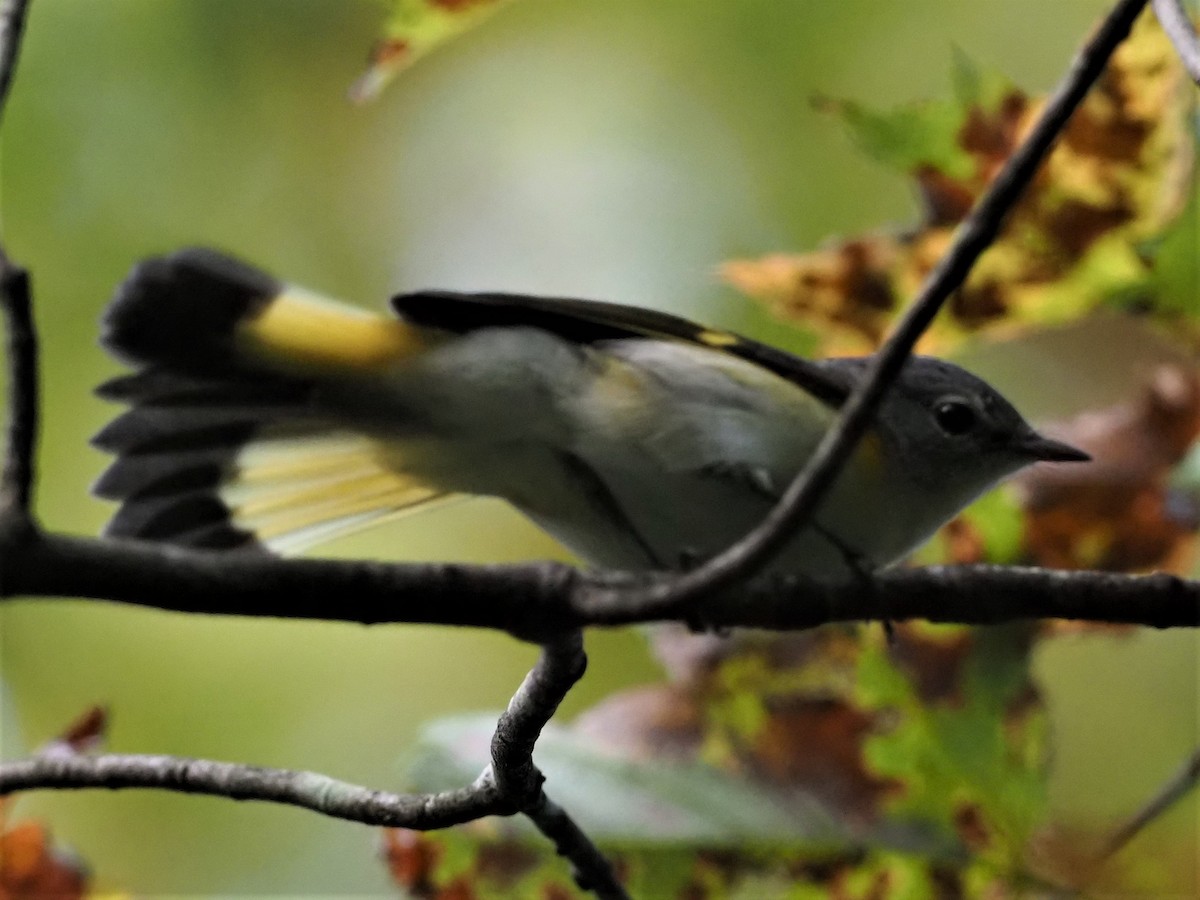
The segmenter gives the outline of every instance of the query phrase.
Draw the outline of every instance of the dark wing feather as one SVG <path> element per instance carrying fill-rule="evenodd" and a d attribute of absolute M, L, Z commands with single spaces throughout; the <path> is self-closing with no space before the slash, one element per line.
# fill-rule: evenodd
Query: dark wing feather
<path fill-rule="evenodd" d="M 680 341 L 719 350 L 754 363 L 791 382 L 836 408 L 843 403 L 854 385 L 842 373 L 732 332 L 707 328 L 689 320 L 663 312 L 606 302 L 500 293 L 461 293 L 445 291 L 425 291 L 394 296 L 390 303 L 399 317 L 416 325 L 461 334 L 484 328 L 525 326 L 547 331 L 574 343 L 589 344 L 616 339 L 643 338 Z"/>

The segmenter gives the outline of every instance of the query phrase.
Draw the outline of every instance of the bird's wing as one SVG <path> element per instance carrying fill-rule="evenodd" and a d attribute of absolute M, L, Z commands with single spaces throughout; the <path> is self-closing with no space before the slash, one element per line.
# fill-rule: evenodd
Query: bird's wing
<path fill-rule="evenodd" d="M 484 328 L 524 326 L 543 330 L 575 343 L 586 345 L 627 338 L 643 338 L 683 342 L 726 353 L 755 364 L 799 386 L 831 406 L 840 407 L 853 386 L 840 372 L 729 331 L 709 328 L 689 320 L 659 311 L 598 301 L 498 293 L 463 293 L 443 291 L 425 291 L 394 296 L 390 304 L 401 318 L 416 325 L 462 334 Z"/>

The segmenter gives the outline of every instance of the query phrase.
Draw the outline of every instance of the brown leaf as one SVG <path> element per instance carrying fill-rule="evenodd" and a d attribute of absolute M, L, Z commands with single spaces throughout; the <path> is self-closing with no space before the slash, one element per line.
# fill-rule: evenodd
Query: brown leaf
<path fill-rule="evenodd" d="M 746 294 L 766 301 L 774 313 L 782 318 L 828 326 L 830 334 L 838 337 L 826 348 L 827 354 L 867 352 L 878 345 L 898 303 L 892 270 L 902 252 L 900 244 L 892 237 L 878 236 L 848 241 L 806 254 L 776 254 L 757 260 L 735 260 L 725 263 L 719 271 L 723 279 Z"/>
<path fill-rule="evenodd" d="M 839 700 L 821 700 L 796 697 L 769 702 L 767 722 L 753 738 L 746 762 L 761 776 L 789 789 L 799 789 L 814 796 L 852 822 L 865 826 L 878 815 L 880 801 L 897 786 L 892 780 L 879 778 L 867 769 L 862 758 L 862 745 L 875 726 L 874 716 Z"/>
<path fill-rule="evenodd" d="M 954 825 L 956 833 L 965 846 L 974 852 L 979 853 L 987 851 L 990 841 L 990 832 L 984 816 L 978 805 L 971 803 L 961 805 L 955 814 Z"/>
<path fill-rule="evenodd" d="M 960 565 L 979 563 L 986 561 L 986 548 L 984 540 L 977 527 L 965 517 L 959 516 L 947 523 L 941 530 L 940 535 L 944 545 L 945 562 Z"/>
<path fill-rule="evenodd" d="M 97 749 L 105 739 L 109 717 L 107 709 L 101 706 L 92 706 L 86 710 L 57 737 L 40 748 L 38 754 L 83 754 Z"/>
<path fill-rule="evenodd" d="M 25 822 L 0 834 L 0 900 L 40 900 L 44 898 L 82 898 L 87 888 L 87 874 L 77 862 L 66 858 L 54 851 L 47 830 L 39 823 Z"/>
<path fill-rule="evenodd" d="M 963 667 L 974 645 L 974 635 L 971 629 L 930 628 L 917 623 L 906 623 L 895 626 L 891 654 L 892 661 L 910 677 L 924 702 L 956 704 L 961 701 Z"/>
<path fill-rule="evenodd" d="M 1113 297 L 1143 292 L 1151 270 L 1143 246 L 1162 233 L 1181 215 L 1192 189 L 1194 141 L 1188 125 L 1193 93 L 1169 42 L 1148 14 L 1117 50 L 1097 88 L 1088 95 L 996 240 L 919 344 L 920 352 L 945 352 L 973 333 L 1004 338 L 1029 327 L 1059 324 L 1095 309 L 1109 309 Z M 1044 100 L 1014 86 L 961 108 L 962 123 L 956 130 L 923 132 L 919 115 L 905 125 L 903 116 L 889 121 L 891 130 L 910 128 L 909 137 L 936 143 L 923 154 L 901 157 L 922 198 L 923 220 L 904 233 L 860 235 L 808 252 L 732 261 L 721 269 L 722 278 L 749 296 L 762 301 L 776 314 L 806 327 L 820 339 L 819 355 L 873 352 L 903 302 L 916 294 L 934 264 L 943 256 L 953 233 L 1040 114 Z M 1184 326 L 1179 335 L 1196 342 L 1200 333 L 1177 309 L 1163 309 L 1162 318 Z M 820 107 L 846 115 L 857 105 L 824 100 Z M 1145 298 L 1148 311 L 1155 312 L 1155 297 Z"/>
<path fill-rule="evenodd" d="M 438 842 L 419 832 L 406 829 L 385 829 L 383 851 L 390 876 L 395 883 L 417 897 L 432 897 L 436 895 L 433 876 L 442 854 L 442 848 Z"/>
<path fill-rule="evenodd" d="M 500 840 L 486 843 L 481 846 L 474 867 L 475 879 L 500 888 L 510 886 L 538 865 L 541 860 L 539 854 L 526 845 L 515 840 Z"/>
<path fill-rule="evenodd" d="M 1092 453 L 1094 461 L 1088 464 L 1030 469 L 1020 478 L 1027 518 L 1025 546 L 1028 557 L 1039 565 L 1060 568 L 1093 568 L 1117 571 L 1137 571 L 1155 568 L 1181 571 L 1189 567 L 1194 555 L 1195 521 L 1178 516 L 1166 480 L 1200 433 L 1200 375 L 1180 365 L 1167 365 L 1160 367 L 1136 399 L 1050 426 L 1044 430 Z"/>

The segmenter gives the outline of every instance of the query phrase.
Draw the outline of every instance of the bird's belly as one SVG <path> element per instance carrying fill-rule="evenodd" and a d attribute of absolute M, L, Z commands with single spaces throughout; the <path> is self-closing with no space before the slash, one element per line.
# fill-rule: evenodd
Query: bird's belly
<path fill-rule="evenodd" d="M 548 513 L 524 510 L 541 526 L 589 564 L 599 567 L 630 570 L 687 568 L 726 549 L 758 524 L 770 510 L 773 503 L 746 486 L 657 471 L 640 478 L 628 472 L 608 479 L 617 488 L 612 492 L 626 521 L 616 529 L 607 516 L 578 507 Z M 851 576 L 855 565 L 876 566 L 874 559 L 848 560 L 847 549 L 831 540 L 819 525 L 806 528 L 788 541 L 768 570 L 833 580 Z"/>

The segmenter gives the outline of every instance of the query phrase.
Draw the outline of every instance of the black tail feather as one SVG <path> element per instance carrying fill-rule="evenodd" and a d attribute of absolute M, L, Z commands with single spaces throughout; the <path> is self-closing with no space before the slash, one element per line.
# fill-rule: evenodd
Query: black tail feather
<path fill-rule="evenodd" d="M 119 288 L 102 321 L 101 345 L 116 355 L 136 363 L 166 363 L 179 370 L 217 372 L 232 359 L 230 340 L 238 322 L 259 312 L 283 288 L 280 282 L 258 269 L 210 249 L 192 248 L 139 263 Z"/>

